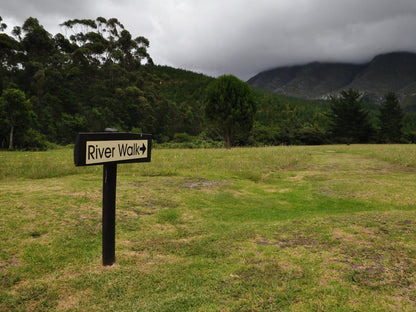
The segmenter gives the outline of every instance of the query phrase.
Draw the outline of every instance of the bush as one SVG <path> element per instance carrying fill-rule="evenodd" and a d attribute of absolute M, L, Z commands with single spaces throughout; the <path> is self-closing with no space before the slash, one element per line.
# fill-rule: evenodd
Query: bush
<path fill-rule="evenodd" d="M 185 133 L 175 133 L 174 136 L 173 141 L 178 143 L 191 142 L 191 136 L 189 134 Z"/>
<path fill-rule="evenodd" d="M 296 134 L 296 138 L 301 144 L 306 145 L 321 145 L 326 143 L 326 134 L 322 131 L 318 129 L 311 127 L 304 127 L 300 129 L 299 129 Z"/>
<path fill-rule="evenodd" d="M 19 141 L 19 146 L 23 147 L 28 150 L 47 150 L 49 146 L 49 144 L 45 136 L 32 128 L 29 128 L 22 136 Z"/>
<path fill-rule="evenodd" d="M 401 143 L 416 143 L 416 131 L 409 131 L 404 133 L 402 138 Z"/>
<path fill-rule="evenodd" d="M 216 141 L 208 139 L 205 140 L 201 139 L 197 139 L 187 142 L 174 142 L 156 143 L 158 142 L 153 143 L 153 147 L 158 148 L 163 148 L 176 149 L 174 148 L 182 149 L 186 149 L 207 148 L 223 148 L 226 146 L 224 141 Z"/>
<path fill-rule="evenodd" d="M 260 123 L 256 122 L 255 123 L 251 132 L 252 134 L 249 138 L 248 143 L 255 146 L 260 145 L 266 145 L 270 146 L 277 145 L 279 144 L 280 134 L 280 130 L 278 127 L 274 126 L 269 126 L 261 125 Z"/>

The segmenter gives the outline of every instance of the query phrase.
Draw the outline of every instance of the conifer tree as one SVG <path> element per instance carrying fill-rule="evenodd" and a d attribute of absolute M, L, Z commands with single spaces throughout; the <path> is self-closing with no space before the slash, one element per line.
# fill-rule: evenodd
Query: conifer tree
<path fill-rule="evenodd" d="M 380 108 L 380 139 L 385 143 L 399 143 L 402 135 L 402 128 L 403 112 L 400 106 L 400 104 L 396 95 L 394 92 L 390 92 L 385 95 L 385 102 Z"/>
<path fill-rule="evenodd" d="M 330 106 L 331 112 L 329 116 L 330 120 L 330 129 L 334 141 L 340 143 L 365 143 L 369 142 L 374 132 L 374 130 L 370 122 L 368 110 L 367 112 L 363 106 L 362 95 L 357 91 L 352 89 L 341 91 L 341 92 L 339 97 L 332 97 Z"/>

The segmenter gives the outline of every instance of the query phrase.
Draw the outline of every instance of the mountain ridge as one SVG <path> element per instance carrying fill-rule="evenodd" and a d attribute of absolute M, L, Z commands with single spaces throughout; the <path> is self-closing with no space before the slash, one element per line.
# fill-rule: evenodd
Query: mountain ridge
<path fill-rule="evenodd" d="M 386 93 L 391 91 L 396 92 L 403 106 L 413 110 L 416 106 L 416 53 L 402 51 L 404 52 L 393 52 L 377 55 L 369 62 L 361 64 L 342 62 L 313 62 L 302 65 L 287 66 L 279 67 L 263 71 L 254 76 L 247 81 L 250 86 L 273 92 L 308 99 L 327 99 L 345 89 L 353 88 L 364 94 L 365 100 L 377 104 L 381 104 Z"/>

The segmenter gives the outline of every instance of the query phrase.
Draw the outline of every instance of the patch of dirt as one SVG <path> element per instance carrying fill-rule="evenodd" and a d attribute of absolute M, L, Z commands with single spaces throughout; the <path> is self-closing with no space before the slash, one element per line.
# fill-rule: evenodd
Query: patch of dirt
<path fill-rule="evenodd" d="M 13 255 L 10 261 L 7 262 L 5 261 L 0 262 L 0 273 L 2 269 L 6 269 L 10 267 L 15 267 L 20 265 L 21 263 L 19 259 L 14 255 Z"/>
<path fill-rule="evenodd" d="M 312 246 L 316 246 L 320 244 L 318 241 L 312 238 L 305 236 L 302 234 L 298 233 L 294 233 L 294 237 L 281 237 L 277 236 L 276 235 L 275 240 L 270 240 L 265 237 L 261 237 L 254 242 L 258 245 L 269 246 L 277 246 L 282 249 L 285 248 L 295 248 L 300 246 L 307 247 Z"/>
<path fill-rule="evenodd" d="M 366 246 L 368 247 L 373 245 L 372 240 L 374 237 L 375 233 L 371 230 L 368 228 L 359 227 L 361 228 L 356 228 L 356 234 L 349 233 L 339 228 L 334 229 L 333 233 L 333 237 L 337 240 L 345 243 L 362 246 Z M 358 233 L 362 233 L 359 236 Z"/>
<path fill-rule="evenodd" d="M 183 187 L 187 188 L 196 189 L 208 188 L 223 184 L 226 182 L 218 181 L 213 181 L 204 179 L 200 179 L 194 180 L 196 179 L 190 179 L 190 181 L 188 181 L 184 182 Z"/>
<path fill-rule="evenodd" d="M 79 302 L 80 300 L 78 295 L 68 294 L 66 294 L 63 298 L 59 300 L 57 306 L 57 310 L 60 311 L 58 310 L 66 311 L 70 309 L 75 309 L 79 306 Z"/>

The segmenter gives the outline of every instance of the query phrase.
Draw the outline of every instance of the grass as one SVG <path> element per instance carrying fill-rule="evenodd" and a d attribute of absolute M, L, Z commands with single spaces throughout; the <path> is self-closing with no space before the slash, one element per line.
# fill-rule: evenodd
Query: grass
<path fill-rule="evenodd" d="M 117 187 L 116 264 L 111 267 L 101 266 L 101 208 L 102 166 L 77 168 L 73 166 L 71 149 L 66 148 L 45 152 L 0 152 L 0 311 L 395 311 L 416 311 L 416 210 L 415 199 L 416 147 L 412 145 L 354 145 L 338 146 L 174 150 L 153 149 L 151 163 L 119 165 Z"/>

